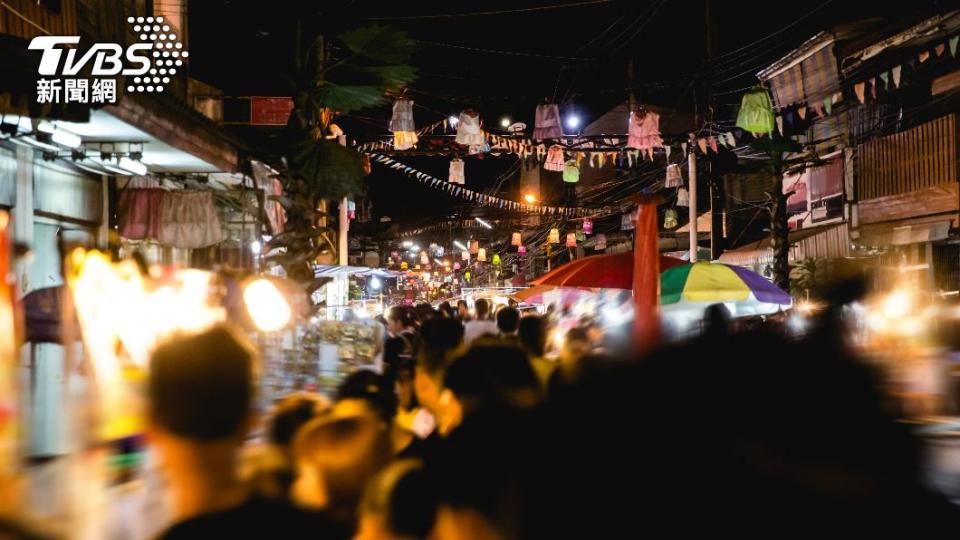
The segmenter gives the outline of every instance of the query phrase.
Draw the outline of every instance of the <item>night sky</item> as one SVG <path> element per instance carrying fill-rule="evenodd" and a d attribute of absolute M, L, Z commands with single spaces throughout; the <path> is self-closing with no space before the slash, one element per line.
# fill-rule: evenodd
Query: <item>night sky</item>
<path fill-rule="evenodd" d="M 304 33 L 315 29 L 329 36 L 366 24 L 388 24 L 408 32 L 421 45 L 412 62 L 419 69 L 419 78 L 410 86 L 418 128 L 470 107 L 479 109 L 488 127 L 498 127 L 503 116 L 532 125 L 535 105 L 546 98 L 581 116 L 585 124 L 626 99 L 630 87 L 642 102 L 694 112 L 707 91 L 713 94 L 717 117 L 733 119 L 743 91 L 756 82 L 755 73 L 818 32 L 838 23 L 874 17 L 889 17 L 906 5 L 875 1 L 822 0 L 784 3 L 752 1 L 719 2 L 664 0 L 497 1 L 477 2 L 427 1 L 409 2 L 366 2 L 358 0 L 326 0 L 321 2 L 206 0 L 190 4 L 191 76 L 222 88 L 227 96 L 289 95 L 285 77 L 294 59 L 294 39 L 298 20 Z M 368 191 L 377 213 L 413 226 L 464 213 L 464 203 L 380 168 L 368 179 Z M 352 138 L 363 140 L 389 135 L 390 104 L 357 112 L 338 121 Z M 507 156 L 468 165 L 468 188 L 487 190 L 516 160 Z M 408 164 L 444 178 L 448 161 L 446 157 L 412 159 Z M 707 61 L 707 20 L 713 37 L 713 61 Z M 517 184 L 505 183 L 500 196 L 516 196 Z M 627 83 L 627 60 L 634 59 L 634 85 Z M 944 5 L 924 2 L 909 5 L 912 11 Z"/>

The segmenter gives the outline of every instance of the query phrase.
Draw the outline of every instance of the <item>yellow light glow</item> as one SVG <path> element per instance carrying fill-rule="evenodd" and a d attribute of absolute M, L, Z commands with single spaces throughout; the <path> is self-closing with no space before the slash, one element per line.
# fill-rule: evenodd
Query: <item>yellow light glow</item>
<path fill-rule="evenodd" d="M 923 322 L 920 318 L 914 317 L 903 320 L 899 325 L 899 329 L 902 334 L 906 336 L 915 336 L 919 335 L 923 332 L 924 326 Z"/>
<path fill-rule="evenodd" d="M 868 315 L 866 322 L 869 328 L 876 332 L 882 332 L 886 331 L 888 326 L 888 322 L 886 318 L 881 314 L 877 313 L 872 313 Z"/>
<path fill-rule="evenodd" d="M 907 315 L 911 308 L 911 300 L 909 295 L 903 291 L 897 291 L 892 293 L 883 301 L 882 310 L 884 315 L 890 319 L 895 319 L 903 317 Z"/>
<path fill-rule="evenodd" d="M 250 316 L 257 328 L 265 332 L 271 332 L 279 330 L 288 324 L 292 318 L 292 314 L 290 306 L 280 290 L 269 279 L 256 279 L 248 284 L 244 289 L 243 294 L 244 301 Z"/>
<path fill-rule="evenodd" d="M 530 193 L 528 193 L 524 195 L 524 200 L 529 204 L 533 204 L 537 202 L 537 197 Z"/>

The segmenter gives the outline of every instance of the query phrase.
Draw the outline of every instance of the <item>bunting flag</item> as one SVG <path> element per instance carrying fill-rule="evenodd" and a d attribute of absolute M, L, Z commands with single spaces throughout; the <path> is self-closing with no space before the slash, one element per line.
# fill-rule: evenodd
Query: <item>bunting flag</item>
<path fill-rule="evenodd" d="M 891 69 L 893 81 L 895 88 L 899 88 L 901 80 L 902 66 L 898 65 Z M 862 98 L 861 101 L 862 103 Z"/>
<path fill-rule="evenodd" d="M 930 55 L 929 51 L 923 51 L 919 53 L 918 58 L 920 63 L 922 63 L 929 59 Z"/>
<path fill-rule="evenodd" d="M 476 200 L 486 205 L 504 209 L 509 208 L 517 208 L 517 202 L 481 194 L 465 188 L 455 186 L 447 182 L 402 164 L 383 154 L 371 154 L 373 160 L 392 169 L 400 171 L 409 177 L 417 179 L 426 185 L 444 190 L 453 195 L 472 201 Z M 571 217 L 592 215 L 606 210 L 607 209 L 591 210 L 580 208 L 556 207 L 533 205 L 527 207 L 532 211 L 543 214 L 566 215 Z M 418 172 L 423 176 L 418 176 Z"/>
<path fill-rule="evenodd" d="M 836 104 L 842 101 L 843 97 L 843 96 L 842 92 L 835 92 L 831 97 L 831 103 L 835 105 Z"/>
<path fill-rule="evenodd" d="M 874 100 L 875 99 L 877 98 L 877 91 L 876 78 L 874 77 L 869 79 L 869 83 L 871 88 L 871 94 Z"/>
<path fill-rule="evenodd" d="M 631 168 L 633 168 L 634 164 L 633 156 L 632 152 L 631 152 L 627 154 L 628 166 Z"/>
<path fill-rule="evenodd" d="M 960 36 L 955 36 L 949 39 L 949 43 L 948 41 L 951 56 L 956 56 L 958 42 L 960 42 Z"/>
<path fill-rule="evenodd" d="M 712 151 L 716 154 L 718 154 L 718 146 L 716 138 L 714 136 L 710 136 L 708 139 L 708 144 Z"/>
<path fill-rule="evenodd" d="M 807 110 L 806 106 L 800 106 L 797 110 L 798 115 L 801 120 L 805 120 L 806 116 Z"/>
<path fill-rule="evenodd" d="M 854 85 L 854 90 L 858 99 L 861 104 L 865 103 L 865 82 L 861 82 Z M 899 80 L 895 71 L 895 81 Z"/>
<path fill-rule="evenodd" d="M 736 140 L 734 135 L 731 131 L 726 134 L 728 144 L 731 148 L 735 148 L 736 146 Z"/>
<path fill-rule="evenodd" d="M 821 102 L 814 102 L 812 105 L 814 111 L 818 118 L 823 118 L 824 116 L 823 105 Z"/>
<path fill-rule="evenodd" d="M 782 135 L 783 135 L 783 118 L 781 115 L 777 115 L 775 121 L 776 119 L 776 124 L 778 132 Z"/>
<path fill-rule="evenodd" d="M 939 43 L 935 48 L 935 52 L 938 57 L 942 55 L 945 51 L 947 46 L 943 43 Z"/>
<path fill-rule="evenodd" d="M 666 160 L 669 161 L 672 149 L 673 148 L 669 145 L 668 145 L 664 147 L 665 152 Z"/>
<path fill-rule="evenodd" d="M 832 110 L 832 103 L 833 105 L 832 98 L 828 97 L 823 99 L 823 107 L 827 115 L 830 115 Z"/>
<path fill-rule="evenodd" d="M 885 71 L 881 73 L 880 72 L 879 77 L 883 84 L 883 87 L 885 90 L 889 88 L 889 72 Z"/>
<path fill-rule="evenodd" d="M 684 155 L 686 156 L 688 149 L 688 144 L 686 143 L 681 143 L 681 147 Z"/>
<path fill-rule="evenodd" d="M 698 138 L 700 139 L 697 139 L 697 144 L 700 149 L 702 154 L 706 154 L 707 152 L 706 147 L 707 149 L 707 143 L 706 139 L 702 138 Z"/>

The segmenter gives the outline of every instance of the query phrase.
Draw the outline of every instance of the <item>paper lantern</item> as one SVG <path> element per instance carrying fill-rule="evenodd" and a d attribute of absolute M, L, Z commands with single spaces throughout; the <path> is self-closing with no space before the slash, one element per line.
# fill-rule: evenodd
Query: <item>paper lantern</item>
<path fill-rule="evenodd" d="M 421 265 L 425 265 L 429 264 L 429 257 L 426 252 L 421 252 L 420 259 L 420 263 Z"/>
<path fill-rule="evenodd" d="M 579 181 L 580 171 L 579 167 L 577 165 L 575 160 L 569 160 L 565 162 L 563 170 L 563 181 L 569 183 L 576 183 Z"/>
<path fill-rule="evenodd" d="M 576 231 L 576 241 L 579 242 L 583 242 L 586 240 L 586 236 L 584 232 L 580 231 Z"/>
<path fill-rule="evenodd" d="M 676 203 L 678 207 L 689 207 L 689 194 L 686 189 L 681 187 L 677 191 L 677 203 Z"/>
<path fill-rule="evenodd" d="M 525 247 L 526 246 L 520 245 L 518 248 L 518 254 L 519 256 L 523 256 L 526 255 L 527 251 Z"/>
<path fill-rule="evenodd" d="M 471 254 L 477 254 L 479 249 L 479 242 L 476 240 L 471 240 L 469 243 L 469 250 Z"/>
<path fill-rule="evenodd" d="M 451 160 L 449 167 L 448 182 L 455 184 L 464 184 L 465 180 L 464 163 L 462 159 L 458 158 L 455 158 Z"/>
<path fill-rule="evenodd" d="M 625 231 L 629 230 L 633 230 L 635 228 L 635 224 L 632 213 L 622 214 L 621 221 L 621 230 Z"/>
<path fill-rule="evenodd" d="M 435 251 L 435 255 L 438 259 L 443 257 L 445 253 L 445 249 L 442 247 L 437 247 Z"/>
<path fill-rule="evenodd" d="M 576 234 L 574 233 L 568 233 L 566 237 L 566 247 L 576 247 L 577 243 Z"/>
<path fill-rule="evenodd" d="M 466 282 L 470 282 L 471 278 L 471 273 L 468 271 L 467 270 L 464 274 L 464 279 Z"/>
<path fill-rule="evenodd" d="M 400 265 L 400 269 L 403 270 L 408 270 L 409 266 L 407 262 L 406 261 L 402 261 Z"/>
<path fill-rule="evenodd" d="M 758 135 L 771 133 L 774 128 L 775 120 L 771 100 L 767 90 L 762 87 L 754 87 L 743 96 L 740 110 L 737 119 L 736 126 L 749 132 Z"/>
<path fill-rule="evenodd" d="M 677 213 L 675 209 L 667 209 L 665 213 L 664 224 L 664 229 L 672 229 L 678 226 L 677 218 Z"/>
<path fill-rule="evenodd" d="M 559 244 L 559 231 L 555 228 L 551 228 L 548 235 L 548 244 Z"/>
<path fill-rule="evenodd" d="M 680 167 L 678 164 L 671 164 L 667 166 L 666 172 L 665 187 L 668 188 L 674 188 L 681 187 L 683 182 Z"/>
<path fill-rule="evenodd" d="M 480 248 L 478 249 L 477 260 L 480 262 L 486 262 L 486 252 L 485 248 Z"/>
<path fill-rule="evenodd" d="M 465 261 L 469 261 L 470 259 L 470 252 L 468 251 L 463 251 L 462 254 L 462 260 Z"/>
<path fill-rule="evenodd" d="M 586 234 L 592 234 L 593 232 L 593 223 L 591 219 L 587 218 L 585 218 L 583 222 L 583 232 Z"/>
<path fill-rule="evenodd" d="M 520 246 L 522 243 L 522 234 L 519 232 L 515 232 L 512 236 L 511 245 L 516 246 Z"/>
<path fill-rule="evenodd" d="M 491 261 L 494 266 L 499 266 L 501 263 L 501 259 L 499 255 L 500 254 L 494 254 L 492 257 L 492 261 Z"/>
<path fill-rule="evenodd" d="M 455 262 L 453 266 L 453 270 L 457 271 L 461 269 L 461 266 L 459 262 Z"/>
<path fill-rule="evenodd" d="M 606 238 L 604 234 L 598 234 L 595 239 L 594 248 L 596 250 L 605 250 L 607 246 Z"/>

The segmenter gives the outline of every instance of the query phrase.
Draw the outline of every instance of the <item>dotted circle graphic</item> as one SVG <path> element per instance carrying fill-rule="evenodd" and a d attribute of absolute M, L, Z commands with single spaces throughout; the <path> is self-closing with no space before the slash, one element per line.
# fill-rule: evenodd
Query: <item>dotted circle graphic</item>
<path fill-rule="evenodd" d="M 184 65 L 184 59 L 188 58 L 189 54 L 185 49 L 183 43 L 177 40 L 178 36 L 175 28 L 168 24 L 164 24 L 164 18 L 159 16 L 155 17 L 136 17 L 130 16 L 125 19 L 142 42 L 151 45 L 152 50 L 149 54 L 150 65 L 143 75 L 132 78 L 133 83 L 126 86 L 127 92 L 162 92 L 165 88 L 159 84 L 169 84 L 171 79 L 168 75 L 175 75 L 177 71 L 174 66 L 180 67 Z"/>

